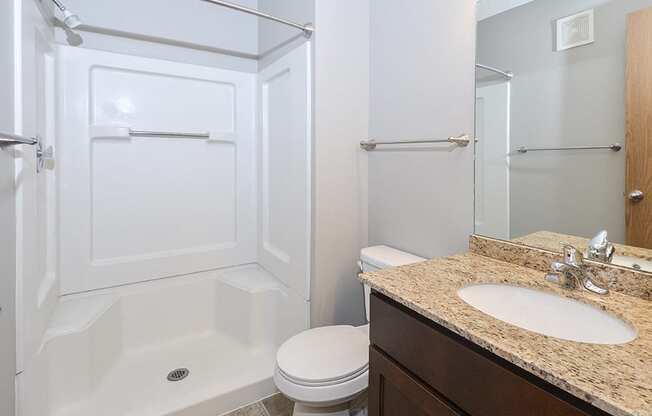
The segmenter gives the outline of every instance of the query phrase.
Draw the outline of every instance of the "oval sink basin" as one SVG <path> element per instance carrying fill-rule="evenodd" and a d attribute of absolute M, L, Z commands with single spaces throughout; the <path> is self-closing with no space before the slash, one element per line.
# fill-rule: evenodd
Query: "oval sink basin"
<path fill-rule="evenodd" d="M 530 331 L 565 340 L 595 344 L 623 344 L 634 340 L 637 335 L 635 328 L 626 322 L 593 306 L 567 298 L 527 288 L 500 284 L 477 284 L 458 289 L 458 295 L 467 303 L 478 310 L 497 319 Z"/>

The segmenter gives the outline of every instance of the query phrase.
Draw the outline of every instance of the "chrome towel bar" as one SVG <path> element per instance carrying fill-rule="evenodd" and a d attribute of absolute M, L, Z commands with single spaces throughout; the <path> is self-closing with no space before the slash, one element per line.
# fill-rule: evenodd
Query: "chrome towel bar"
<path fill-rule="evenodd" d="M 467 147 L 471 140 L 467 134 L 454 137 L 450 137 L 446 139 L 430 139 L 426 138 L 422 139 L 406 140 L 381 140 L 369 139 L 360 141 L 360 146 L 363 150 L 370 151 L 375 150 L 378 145 L 392 145 L 415 144 L 451 143 L 461 147 Z"/>
<path fill-rule="evenodd" d="M 206 139 L 210 139 L 210 133 L 208 132 L 190 133 L 192 132 L 175 132 L 157 131 L 135 130 L 129 129 L 129 135 L 136 137 L 151 137 L 174 138 L 187 138 Z"/>
<path fill-rule="evenodd" d="M 522 154 L 534 151 L 553 151 L 576 150 L 606 149 L 616 152 L 620 151 L 622 148 L 621 144 L 616 143 L 608 145 L 600 146 L 579 146 L 561 147 L 539 148 L 529 148 L 525 146 L 520 146 L 516 148 L 517 152 Z"/>

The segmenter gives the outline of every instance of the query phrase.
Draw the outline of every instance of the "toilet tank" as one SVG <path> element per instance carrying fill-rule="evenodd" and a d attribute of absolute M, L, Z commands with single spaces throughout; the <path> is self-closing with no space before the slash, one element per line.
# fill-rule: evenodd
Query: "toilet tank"
<path fill-rule="evenodd" d="M 376 271 L 381 269 L 388 268 L 425 261 L 426 259 L 383 245 L 362 248 L 360 255 L 360 267 L 363 273 Z M 368 285 L 364 285 L 364 294 L 365 310 L 367 322 L 369 322 L 369 310 L 370 294 L 371 290 Z"/>

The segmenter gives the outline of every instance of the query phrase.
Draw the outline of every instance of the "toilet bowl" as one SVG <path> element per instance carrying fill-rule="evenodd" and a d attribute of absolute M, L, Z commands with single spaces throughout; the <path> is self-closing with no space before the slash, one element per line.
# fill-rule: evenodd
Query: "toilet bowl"
<path fill-rule="evenodd" d="M 274 376 L 274 380 L 279 391 L 295 402 L 293 416 L 351 416 L 351 402 L 368 388 L 368 373 L 369 325 L 357 327 L 346 325 L 339 325 L 315 328 L 304 331 L 287 340 L 278 350 Z M 425 259 L 385 246 L 375 246 L 361 250 L 360 267 L 362 271 L 366 272 L 423 261 Z M 368 307 L 370 290 L 366 285 L 364 289 L 365 311 L 369 320 L 369 311 Z"/>

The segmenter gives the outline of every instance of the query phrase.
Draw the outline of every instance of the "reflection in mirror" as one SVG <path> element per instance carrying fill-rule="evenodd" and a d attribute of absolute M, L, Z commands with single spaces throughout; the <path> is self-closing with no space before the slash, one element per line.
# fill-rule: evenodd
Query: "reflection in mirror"
<path fill-rule="evenodd" d="M 591 259 L 652 272 L 652 162 L 652 100 L 652 0 L 514 0 L 499 2 L 480 0 L 477 34 L 476 173 L 475 232 L 480 235 L 507 240 L 560 252 L 562 243 L 571 243 Z"/>

